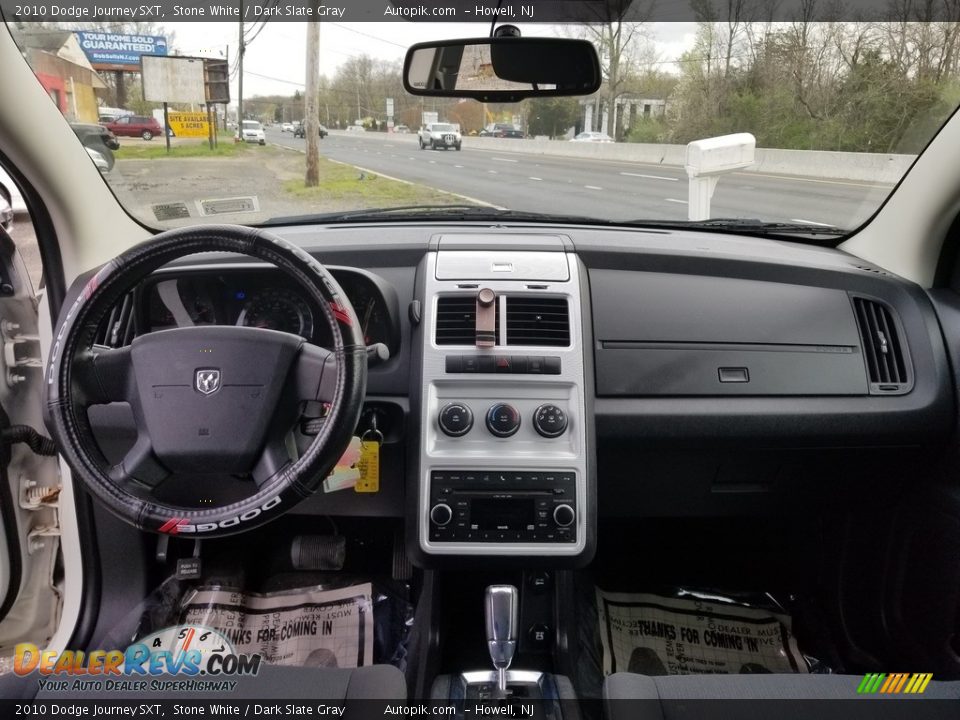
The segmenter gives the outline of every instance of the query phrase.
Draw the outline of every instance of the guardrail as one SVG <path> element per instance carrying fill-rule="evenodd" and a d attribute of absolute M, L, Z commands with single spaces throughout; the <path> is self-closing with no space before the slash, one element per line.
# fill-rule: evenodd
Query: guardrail
<path fill-rule="evenodd" d="M 794 150 L 757 147 L 753 166 L 739 172 L 867 182 L 892 185 L 899 181 L 916 158 L 914 155 Z M 463 148 L 506 153 L 520 153 L 559 157 L 580 158 L 669 167 L 683 170 L 687 145 L 632 143 L 586 143 L 555 140 L 529 139 L 485 138 L 465 136 L 463 140 Z M 416 134 L 401 134 L 367 133 L 356 137 L 397 141 L 407 139 L 416 145 Z"/>

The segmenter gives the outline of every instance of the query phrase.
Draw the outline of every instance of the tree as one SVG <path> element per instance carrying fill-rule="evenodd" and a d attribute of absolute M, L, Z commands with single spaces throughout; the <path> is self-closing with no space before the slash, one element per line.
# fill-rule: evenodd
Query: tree
<path fill-rule="evenodd" d="M 527 128 L 530 135 L 546 135 L 550 137 L 556 137 L 563 134 L 570 127 L 576 125 L 580 114 L 580 104 L 576 98 L 560 97 L 533 98 L 529 103 Z"/>
<path fill-rule="evenodd" d="M 631 0 L 608 0 L 598 12 L 597 21 L 583 26 L 582 36 L 592 41 L 598 50 L 604 86 L 600 91 L 608 109 L 604 131 L 612 137 L 617 137 L 616 102 L 624 92 L 627 81 L 636 68 L 638 54 L 645 38 L 644 33 L 645 23 L 643 19 L 650 8 L 642 9 L 633 8 Z M 628 9 L 638 21 L 626 22 L 622 19 Z"/>

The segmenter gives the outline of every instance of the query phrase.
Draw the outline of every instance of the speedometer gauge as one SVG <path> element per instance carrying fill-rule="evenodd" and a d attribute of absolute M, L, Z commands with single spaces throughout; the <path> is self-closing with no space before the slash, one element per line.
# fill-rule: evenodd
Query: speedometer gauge
<path fill-rule="evenodd" d="M 237 325 L 270 329 L 298 335 L 309 340 L 313 334 L 313 316 L 309 306 L 304 299 L 291 290 L 278 288 L 269 288 L 254 294 L 244 306 L 237 320 Z"/>

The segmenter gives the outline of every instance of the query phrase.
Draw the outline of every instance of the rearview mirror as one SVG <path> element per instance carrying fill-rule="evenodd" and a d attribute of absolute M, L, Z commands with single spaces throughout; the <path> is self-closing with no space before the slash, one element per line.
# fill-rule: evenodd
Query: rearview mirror
<path fill-rule="evenodd" d="M 593 44 L 585 40 L 554 38 L 533 38 L 501 37 L 443 41 L 416 44 L 407 51 L 404 67 L 404 88 L 412 95 L 471 98 L 487 102 L 515 102 L 527 97 L 584 95 L 596 92 L 601 84 L 600 64 Z"/>

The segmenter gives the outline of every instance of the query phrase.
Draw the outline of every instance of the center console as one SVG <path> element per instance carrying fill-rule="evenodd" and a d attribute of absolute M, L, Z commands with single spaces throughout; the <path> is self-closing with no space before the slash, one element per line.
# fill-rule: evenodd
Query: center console
<path fill-rule="evenodd" d="M 438 238 L 423 263 L 421 321 L 416 350 L 420 351 L 419 445 L 416 455 L 416 521 L 408 523 L 410 546 L 417 556 L 528 556 L 588 559 L 593 550 L 592 419 L 588 412 L 585 352 L 585 277 L 578 260 L 560 236 L 495 236 L 455 234 Z"/>

